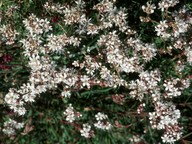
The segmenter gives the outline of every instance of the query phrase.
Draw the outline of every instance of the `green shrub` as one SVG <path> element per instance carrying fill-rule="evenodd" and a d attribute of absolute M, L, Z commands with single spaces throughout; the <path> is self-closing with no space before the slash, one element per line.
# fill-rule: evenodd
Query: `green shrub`
<path fill-rule="evenodd" d="M 186 1 L 180 4 L 178 0 L 166 0 L 146 2 L 141 0 L 129 1 L 112 0 L 94 1 L 70 1 L 22 0 L 16 1 L 4 0 L 0 4 L 1 11 L 0 16 L 0 38 L 1 42 L 0 57 L 0 107 L 1 111 L 0 128 L 0 140 L 4 143 L 45 143 L 49 144 L 56 143 L 104 143 L 177 143 L 190 143 L 191 129 L 192 90 L 191 86 L 192 44 L 191 36 L 192 20 L 191 3 Z"/>

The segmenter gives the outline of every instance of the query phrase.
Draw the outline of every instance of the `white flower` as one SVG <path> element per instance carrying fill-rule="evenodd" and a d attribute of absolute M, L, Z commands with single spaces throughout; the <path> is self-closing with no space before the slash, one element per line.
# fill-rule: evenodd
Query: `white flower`
<path fill-rule="evenodd" d="M 102 121 L 96 121 L 98 122 L 94 123 L 94 126 L 99 129 L 108 130 L 112 128 L 111 122 L 110 124 L 107 120 L 106 122 Z"/>
<path fill-rule="evenodd" d="M 15 111 L 13 112 L 18 113 L 18 115 L 22 116 L 26 113 L 26 109 L 23 107 L 19 107 L 13 110 Z"/>
<path fill-rule="evenodd" d="M 143 4 L 142 8 L 145 13 L 150 14 L 154 13 L 154 11 L 156 8 L 156 6 L 155 5 L 150 3 L 151 2 L 147 2 L 147 6 L 144 6 Z"/>
<path fill-rule="evenodd" d="M 156 33 L 157 31 L 157 36 L 160 36 L 164 38 L 169 38 L 171 36 L 167 31 L 168 27 L 169 27 L 166 20 L 162 21 L 160 21 L 160 25 L 159 23 L 155 28 Z"/>
<path fill-rule="evenodd" d="M 19 33 L 15 30 L 13 29 L 11 25 L 7 24 L 9 25 L 2 25 L 0 28 L 0 36 L 2 36 L 1 39 L 1 41 L 5 41 L 7 45 L 11 45 L 14 44 L 14 43 L 16 39 L 16 37 Z"/>
<path fill-rule="evenodd" d="M 44 33 L 42 32 L 47 32 L 53 29 L 52 28 L 50 25 L 49 21 L 46 19 L 41 19 L 37 18 L 34 14 L 31 14 L 28 18 L 28 19 L 23 20 L 23 23 L 25 27 L 31 36 L 35 36 Z"/>
<path fill-rule="evenodd" d="M 15 134 L 15 129 L 18 129 L 23 128 L 24 124 L 25 123 L 19 123 L 14 120 L 13 120 L 9 118 L 4 124 L 3 127 L 2 131 L 6 134 L 10 136 Z"/>
<path fill-rule="evenodd" d="M 96 127 L 100 129 L 107 130 L 108 130 L 112 127 L 111 123 L 110 123 L 107 121 L 105 120 L 109 118 L 108 117 L 106 114 L 99 112 L 95 115 L 95 117 L 97 121 L 94 125 Z"/>
<path fill-rule="evenodd" d="M 108 118 L 108 116 L 103 113 L 100 112 L 96 114 L 95 117 L 97 121 L 102 120 L 104 120 Z"/>
<path fill-rule="evenodd" d="M 87 88 L 90 88 L 90 83 L 89 82 L 90 78 L 86 75 L 81 76 L 81 79 L 80 79 L 82 83 L 82 87 L 83 87 L 87 86 Z"/>
<path fill-rule="evenodd" d="M 90 138 L 91 136 L 91 126 L 88 124 L 83 124 L 83 128 L 80 130 L 81 136 L 85 137 L 86 138 Z"/>
<path fill-rule="evenodd" d="M 71 92 L 66 90 L 64 90 L 63 92 L 62 90 L 61 96 L 64 96 L 66 98 L 70 98 L 71 94 Z"/>
<path fill-rule="evenodd" d="M 189 47 L 185 49 L 185 54 L 187 57 L 187 61 L 191 66 L 192 64 L 192 48 Z"/>
<path fill-rule="evenodd" d="M 98 31 L 99 27 L 91 23 L 90 22 L 87 26 L 87 35 L 93 35 L 98 34 Z"/>
<path fill-rule="evenodd" d="M 75 114 L 74 109 L 71 104 L 70 104 L 65 111 L 64 114 L 66 117 L 66 121 L 69 121 L 71 124 L 75 119 Z"/>
<path fill-rule="evenodd" d="M 17 100 L 19 99 L 19 95 L 15 93 L 14 92 L 14 91 L 10 89 L 8 94 L 6 94 L 5 99 L 5 101 L 6 103 L 11 105 L 12 104 L 16 104 Z"/>
<path fill-rule="evenodd" d="M 30 62 L 29 60 L 29 65 L 33 72 L 41 70 L 42 66 L 42 64 L 40 60 L 40 58 L 37 54 L 37 56 L 33 56 L 29 58 Z"/>
<path fill-rule="evenodd" d="M 162 0 L 157 4 L 159 5 L 159 9 L 161 9 L 161 11 L 165 11 L 163 10 L 170 8 L 168 7 L 173 7 L 178 3 L 180 2 L 177 0 Z"/>

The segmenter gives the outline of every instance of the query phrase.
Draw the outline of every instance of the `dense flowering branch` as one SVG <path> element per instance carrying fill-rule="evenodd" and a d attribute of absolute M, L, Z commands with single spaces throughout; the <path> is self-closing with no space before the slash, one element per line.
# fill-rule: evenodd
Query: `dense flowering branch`
<path fill-rule="evenodd" d="M 157 58 L 159 48 L 153 43 L 144 43 L 138 38 L 137 33 L 128 26 L 126 9 L 121 7 L 119 8 L 115 7 L 115 1 L 104 0 L 93 6 L 96 19 L 87 16 L 85 8 L 86 3 L 77 1 L 72 5 L 62 5 L 58 3 L 46 2 L 44 5 L 45 10 L 50 13 L 57 13 L 61 16 L 57 22 L 63 29 L 63 32 L 57 35 L 53 33 L 53 28 L 48 19 L 44 19 L 38 18 L 34 13 L 22 21 L 26 31 L 26 36 L 18 42 L 22 44 L 23 51 L 23 55 L 28 58 L 28 66 L 30 70 L 29 80 L 17 89 L 11 87 L 5 97 L 5 102 L 16 115 L 22 116 L 27 113 L 27 105 L 35 102 L 37 97 L 48 91 L 53 91 L 62 87 L 60 91 L 60 96 L 65 99 L 69 99 L 73 97 L 73 92 L 83 89 L 89 90 L 94 86 L 118 88 L 122 87 L 128 90 L 127 95 L 118 93 L 110 97 L 115 104 L 123 105 L 127 97 L 137 100 L 140 103 L 137 109 L 138 114 L 148 113 L 149 121 L 153 129 L 164 130 L 162 137 L 163 142 L 172 143 L 180 139 L 182 135 L 182 128 L 178 121 L 181 116 L 179 111 L 173 103 L 168 100 L 182 95 L 182 91 L 190 86 L 190 81 L 186 78 L 166 78 L 162 77 L 163 71 L 160 69 L 146 69 L 146 65 Z M 158 23 L 149 16 L 154 13 L 157 7 L 153 4 L 148 2 L 146 6 L 142 6 L 142 10 L 148 15 L 140 18 L 142 22 L 155 22 L 154 30 L 159 38 L 164 40 L 164 42 L 168 42 L 167 50 L 170 54 L 175 50 L 181 50 L 186 58 L 178 63 L 175 69 L 178 73 L 182 73 L 181 64 L 184 68 L 186 63 L 192 65 L 192 51 L 191 46 L 192 42 L 184 43 L 188 38 L 186 34 L 191 27 L 191 18 L 185 19 L 180 15 L 186 12 L 185 8 L 172 14 L 168 13 L 169 7 L 174 7 L 179 1 L 162 0 L 158 3 L 158 7 L 162 12 L 166 11 L 166 17 Z M 94 128 L 104 130 L 109 130 L 113 128 L 117 125 L 110 122 L 109 116 L 99 111 L 92 122 L 83 123 L 81 128 L 79 128 L 80 135 L 86 138 L 90 138 L 95 135 Z M 15 44 L 16 36 L 20 34 L 9 25 L 2 25 L 0 29 L 0 33 L 2 36 L 2 40 L 8 45 Z M 83 112 L 75 110 L 73 105 L 69 104 L 63 114 L 67 122 L 72 123 L 77 121 L 81 121 L 81 117 L 83 117 Z M 10 119 L 9 121 L 5 122 L 3 130 L 6 134 L 11 135 L 15 134 L 15 129 L 23 128 L 23 123 L 18 123 Z M 54 57 L 55 55 L 60 58 L 64 57 L 70 60 L 65 64 L 58 64 Z M 145 111 L 146 103 L 146 99 L 152 103 L 153 112 Z M 122 76 L 122 73 L 129 74 L 134 73 L 139 76 L 135 79 L 127 76 L 127 79 Z M 91 44 L 85 45 L 92 37 L 96 39 Z M 71 27 L 71 31 L 67 30 L 67 27 Z M 79 54 L 82 57 L 74 57 Z M 124 38 L 120 37 L 123 32 Z M 171 22 L 168 18 L 172 18 Z"/>

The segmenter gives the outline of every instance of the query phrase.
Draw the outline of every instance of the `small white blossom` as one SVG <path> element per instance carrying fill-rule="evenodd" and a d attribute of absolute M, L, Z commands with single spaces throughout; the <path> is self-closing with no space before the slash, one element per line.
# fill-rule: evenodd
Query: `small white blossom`
<path fill-rule="evenodd" d="M 84 138 L 89 138 L 93 136 L 94 134 L 94 133 L 91 129 L 91 125 L 87 124 L 83 124 L 83 128 L 80 130 L 81 136 L 86 137 Z"/>
<path fill-rule="evenodd" d="M 100 113 L 100 112 L 95 115 L 97 121 L 102 120 L 104 120 L 108 118 L 108 116 L 103 113 Z"/>
<path fill-rule="evenodd" d="M 82 83 L 82 87 L 83 87 L 87 86 L 87 88 L 90 88 L 90 83 L 89 82 L 90 78 L 86 75 L 81 76 L 81 79 L 80 79 Z"/>
<path fill-rule="evenodd" d="M 155 5 L 148 2 L 147 1 L 147 5 L 145 7 L 143 4 L 142 9 L 145 13 L 150 14 L 154 13 L 154 11 L 156 8 L 156 6 Z"/>
<path fill-rule="evenodd" d="M 64 90 L 63 92 L 62 90 L 61 96 L 63 96 L 67 98 L 70 98 L 71 94 L 71 92 L 66 90 Z"/>
<path fill-rule="evenodd" d="M 169 26 L 168 25 L 166 20 L 162 21 L 160 21 L 160 25 L 159 23 L 155 28 L 156 33 L 157 31 L 157 36 L 158 36 L 162 37 L 166 39 L 170 37 L 171 36 L 168 32 L 167 30 Z"/>
<path fill-rule="evenodd" d="M 64 114 L 66 117 L 66 121 L 69 121 L 71 124 L 75 119 L 75 114 L 74 109 L 71 104 L 70 104 L 65 111 Z"/>

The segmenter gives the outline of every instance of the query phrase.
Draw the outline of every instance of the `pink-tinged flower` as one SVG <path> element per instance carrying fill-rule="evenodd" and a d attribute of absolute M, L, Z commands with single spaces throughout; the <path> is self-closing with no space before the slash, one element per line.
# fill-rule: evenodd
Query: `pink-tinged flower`
<path fill-rule="evenodd" d="M 3 60 L 3 62 L 11 62 L 12 58 L 10 55 L 5 54 L 5 55 L 2 56 Z"/>
<path fill-rule="evenodd" d="M 2 57 L 2 62 L 0 64 L 0 69 L 6 70 L 10 70 L 10 68 L 4 64 L 7 63 L 11 62 L 12 58 L 10 55 L 4 54 Z"/>
<path fill-rule="evenodd" d="M 52 23 L 57 23 L 62 19 L 57 15 L 55 16 L 53 16 L 51 20 Z"/>
<path fill-rule="evenodd" d="M 10 69 L 7 65 L 6 67 L 2 61 L 0 64 L 0 69 L 6 70 L 10 70 Z"/>

